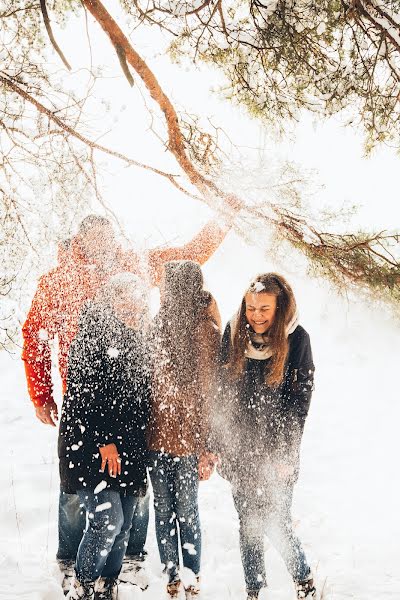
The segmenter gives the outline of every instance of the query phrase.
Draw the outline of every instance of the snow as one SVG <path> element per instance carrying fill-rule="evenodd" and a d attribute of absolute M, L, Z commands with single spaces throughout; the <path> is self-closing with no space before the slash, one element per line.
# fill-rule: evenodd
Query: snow
<path fill-rule="evenodd" d="M 107 487 L 107 481 L 103 480 L 95 487 L 94 492 L 94 494 L 98 494 L 99 493 Z"/>
<path fill-rule="evenodd" d="M 215 294 L 225 322 L 237 309 L 240 298 L 251 276 L 267 270 L 282 272 L 293 285 L 300 309 L 301 321 L 311 335 L 316 366 L 316 387 L 303 441 L 300 479 L 296 487 L 293 512 L 295 526 L 316 572 L 318 583 L 326 582 L 324 600 L 399 600 L 400 580 L 399 442 L 398 427 L 400 412 L 397 389 L 399 326 L 376 301 L 364 302 L 359 298 L 341 298 L 325 283 L 309 279 L 295 257 L 286 257 L 286 270 L 231 234 L 204 269 L 210 290 Z M 62 600 L 59 571 L 56 565 L 58 478 L 56 429 L 39 423 L 27 398 L 22 361 L 3 352 L 0 356 L 1 394 L 0 432 L 5 459 L 0 474 L 0 563 L 3 575 L 0 584 L 0 600 Z M 318 198 L 319 205 L 364 201 L 361 213 L 353 217 L 358 228 L 360 222 L 387 228 L 389 211 L 393 212 L 391 224 L 399 222 L 396 189 L 399 156 L 385 148 L 379 150 L 371 161 L 361 161 L 362 143 L 348 129 L 340 131 L 334 119 L 322 125 L 303 117 L 295 133 L 296 143 L 288 136 L 283 149 L 273 144 L 274 152 L 299 160 L 305 168 L 318 168 L 326 189 Z M 122 220 L 130 238 L 147 246 L 178 243 L 193 236 L 210 215 L 208 209 L 187 199 L 176 199 L 176 189 L 145 172 L 131 171 L 117 166 L 106 183 L 105 198 Z M 228 483 L 216 474 L 200 485 L 200 513 L 203 537 L 202 600 L 245 598 L 238 540 L 238 523 Z M 157 75 L 172 80 L 180 101 L 194 113 L 207 109 L 228 132 L 235 128 L 233 140 L 250 147 L 268 142 L 258 122 L 239 116 L 229 104 L 222 104 L 208 93 L 211 82 L 220 87 L 220 80 L 210 72 L 180 72 L 169 65 L 168 57 L 159 58 Z M 130 114 L 107 138 L 110 146 L 119 146 L 151 163 L 169 168 L 167 152 L 157 153 L 147 134 L 148 123 L 141 110 L 142 100 L 125 91 L 125 80 L 114 79 L 115 94 L 130 106 Z M 152 512 L 147 546 L 150 587 L 146 592 L 121 590 L 121 600 L 154 600 L 163 597 L 163 580 L 155 537 Z M 291 600 L 293 592 L 289 576 L 276 551 L 266 542 L 265 555 L 272 600 Z M 74 36 L 64 36 L 63 46 L 78 66 L 81 49 Z M 231 182 L 242 193 L 242 171 Z M 144 198 L 145 210 L 140 211 L 131 199 Z M 132 126 L 140 145 L 132 148 Z M 258 165 L 256 160 L 250 173 L 253 177 Z M 103 51 L 108 56 L 108 40 Z M 19 308 L 21 320 L 25 309 Z"/>
<path fill-rule="evenodd" d="M 263 291 L 265 288 L 262 282 L 257 282 L 259 281 L 255 282 L 253 286 L 254 291 L 258 293 Z"/>
<path fill-rule="evenodd" d="M 399 325 L 379 305 L 352 299 L 339 298 L 327 284 L 306 277 L 293 259 L 292 272 L 284 272 L 294 288 L 302 317 L 301 322 L 310 333 L 317 369 L 316 387 L 303 441 L 301 471 L 295 494 L 293 512 L 294 524 L 321 584 L 326 580 L 324 600 L 398 600 L 400 587 L 399 553 L 400 549 L 400 517 L 398 502 L 400 487 L 398 461 L 400 454 L 398 431 L 400 408 L 396 381 L 398 369 Z M 19 359 L 2 352 L 0 356 L 3 409 L 0 415 L 0 434 L 7 459 L 0 474 L 0 563 L 5 574 L 0 584 L 0 599 L 62 600 L 59 574 L 55 562 L 57 534 L 58 467 L 56 456 L 56 430 L 36 420 L 25 390 L 23 366 Z M 203 538 L 202 561 L 203 600 L 244 598 L 244 586 L 238 542 L 238 523 L 228 483 L 215 473 L 210 480 L 200 484 L 200 510 Z M 225 320 L 232 314 L 251 275 L 271 268 L 260 252 L 243 245 L 232 235 L 205 268 L 210 289 L 216 296 Z M 147 591 L 133 593 L 121 586 L 121 600 L 136 598 L 154 600 L 163 594 L 163 581 L 155 537 L 152 513 L 147 546 L 149 553 L 147 567 L 151 584 Z M 293 594 L 291 581 L 276 551 L 266 542 L 266 563 L 272 600 L 291 600 Z M 230 262 L 233 251 L 238 259 Z"/>
<path fill-rule="evenodd" d="M 107 349 L 107 355 L 111 358 L 117 358 L 119 355 L 119 351 L 117 348 L 111 347 Z"/>

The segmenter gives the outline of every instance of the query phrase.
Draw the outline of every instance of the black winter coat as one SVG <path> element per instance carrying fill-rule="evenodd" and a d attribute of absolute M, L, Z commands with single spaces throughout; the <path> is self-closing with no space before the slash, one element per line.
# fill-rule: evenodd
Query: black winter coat
<path fill-rule="evenodd" d="M 221 454 L 222 462 L 222 474 L 232 480 L 255 479 L 261 481 L 274 465 L 281 463 L 292 465 L 295 479 L 298 472 L 300 443 L 310 403 L 314 382 L 314 367 L 309 336 L 302 326 L 298 325 L 294 332 L 288 336 L 289 350 L 282 384 L 275 388 L 268 386 L 265 381 L 271 359 L 262 360 L 246 359 L 244 372 L 239 381 L 232 382 L 224 366 L 228 360 L 231 343 L 231 328 L 229 322 L 223 336 L 221 352 L 221 381 L 218 416 L 215 422 L 213 439 L 215 450 Z"/>
<path fill-rule="evenodd" d="M 126 495 L 143 495 L 147 489 L 146 466 L 146 428 L 149 416 L 150 382 L 146 348 L 142 334 L 125 326 L 110 310 L 91 302 L 83 309 L 78 333 L 71 345 L 68 362 L 67 388 L 63 403 L 58 444 L 60 467 L 61 488 L 64 492 L 73 493 L 82 488 L 93 490 L 102 482 L 106 482 L 108 488 Z M 101 458 L 98 448 L 111 443 L 115 444 L 122 460 L 122 474 L 115 478 L 108 476 L 108 466 L 104 473 L 100 472 Z"/>

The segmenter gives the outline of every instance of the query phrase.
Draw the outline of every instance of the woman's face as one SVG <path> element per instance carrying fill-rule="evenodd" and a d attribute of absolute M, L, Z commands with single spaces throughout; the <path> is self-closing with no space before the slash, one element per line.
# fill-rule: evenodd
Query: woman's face
<path fill-rule="evenodd" d="M 268 331 L 274 320 L 277 304 L 277 297 L 273 294 L 265 292 L 258 293 L 249 293 L 245 295 L 246 317 L 248 323 L 256 333 L 262 334 Z"/>

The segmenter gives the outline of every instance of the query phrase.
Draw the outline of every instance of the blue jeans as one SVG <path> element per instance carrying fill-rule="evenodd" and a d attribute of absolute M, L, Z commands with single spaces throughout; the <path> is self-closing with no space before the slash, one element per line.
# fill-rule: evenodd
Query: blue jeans
<path fill-rule="evenodd" d="M 233 489 L 233 498 L 239 518 L 240 530 L 240 549 L 247 590 L 258 590 L 266 586 L 266 579 L 264 555 L 264 535 L 266 534 L 271 542 L 281 555 L 294 581 L 301 581 L 307 578 L 310 573 L 310 568 L 300 542 L 293 531 L 291 513 L 293 490 L 293 483 L 277 483 L 270 490 L 262 489 L 257 491 L 253 488 L 247 489 L 242 485 Z"/>
<path fill-rule="evenodd" d="M 160 557 L 170 582 L 179 578 L 179 540 L 181 546 L 183 565 L 197 575 L 200 571 L 201 549 L 201 534 L 198 505 L 198 487 L 199 483 L 198 470 L 198 459 L 195 455 L 177 457 L 159 452 L 150 452 L 149 470 L 154 494 L 155 528 Z"/>
<path fill-rule="evenodd" d="M 129 535 L 132 523 L 132 517 L 138 501 L 138 497 L 132 496 L 123 496 L 116 491 L 110 490 L 104 490 L 96 494 L 90 490 L 78 490 L 77 494 L 88 515 L 87 528 L 84 533 L 78 550 L 75 569 L 78 580 L 82 582 L 95 580 L 100 576 L 108 578 L 116 578 L 120 572 L 128 543 Z"/>
<path fill-rule="evenodd" d="M 86 527 L 86 513 L 82 506 L 78 496 L 75 494 L 70 494 L 60 491 L 59 502 L 58 525 L 58 543 L 57 560 L 68 560 L 75 561 L 77 552 L 82 538 L 83 533 Z"/>
<path fill-rule="evenodd" d="M 86 525 L 86 512 L 83 508 L 77 494 L 70 494 L 60 491 L 59 502 L 58 535 L 59 539 L 57 555 L 57 560 L 70 560 L 75 562 L 77 553 Z M 149 492 L 145 496 L 139 498 L 133 517 L 129 541 L 127 551 L 127 555 L 141 558 L 145 555 L 144 546 L 146 541 L 149 517 Z"/>
<path fill-rule="evenodd" d="M 134 513 L 132 521 L 132 526 L 129 539 L 126 555 L 143 561 L 146 554 L 144 548 L 147 536 L 149 517 L 149 503 L 150 495 L 148 491 L 144 497 L 139 497 Z"/>

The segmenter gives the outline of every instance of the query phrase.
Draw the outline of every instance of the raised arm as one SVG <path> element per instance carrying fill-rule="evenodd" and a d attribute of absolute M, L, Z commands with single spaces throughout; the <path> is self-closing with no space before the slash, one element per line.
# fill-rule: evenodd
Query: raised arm
<path fill-rule="evenodd" d="M 191 241 L 180 247 L 175 247 L 159 249 L 155 248 L 149 252 L 149 263 L 150 273 L 153 285 L 159 285 L 161 280 L 163 265 L 167 262 L 173 260 L 191 260 L 199 262 L 202 265 L 210 258 L 220 245 L 225 238 L 231 226 L 225 226 L 213 220 L 206 224 L 202 229 Z"/>

